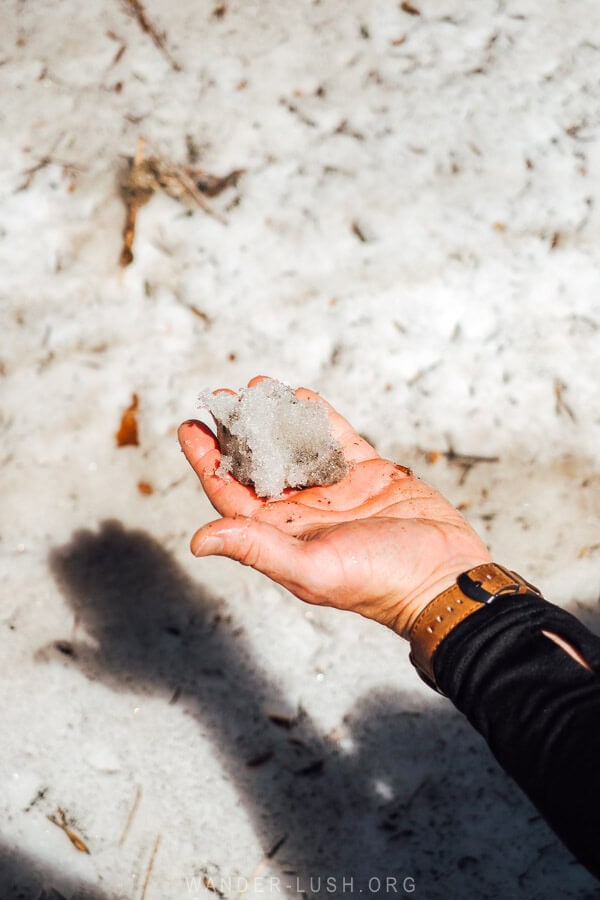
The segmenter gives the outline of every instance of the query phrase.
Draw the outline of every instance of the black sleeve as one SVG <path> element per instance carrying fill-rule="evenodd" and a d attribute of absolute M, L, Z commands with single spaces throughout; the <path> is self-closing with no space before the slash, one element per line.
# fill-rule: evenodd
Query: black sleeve
<path fill-rule="evenodd" d="M 514 598 L 497 598 L 457 626 L 440 645 L 434 657 L 435 678 L 441 690 L 483 736 L 502 767 L 518 783 L 566 846 L 593 874 L 600 878 L 600 640 L 571 615 L 533 594 Z M 556 633 L 577 649 L 594 671 L 590 673 L 541 633 L 542 629 Z"/>

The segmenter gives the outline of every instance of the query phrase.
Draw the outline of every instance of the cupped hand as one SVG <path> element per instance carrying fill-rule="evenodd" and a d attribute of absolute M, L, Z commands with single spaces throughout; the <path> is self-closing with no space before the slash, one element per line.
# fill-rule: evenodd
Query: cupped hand
<path fill-rule="evenodd" d="M 300 490 L 286 490 L 279 500 L 260 499 L 251 487 L 215 474 L 220 462 L 219 444 L 211 430 L 196 420 L 181 424 L 178 435 L 184 453 L 199 478 L 208 497 L 221 517 L 203 526 L 192 536 L 191 549 L 196 556 L 222 555 L 260 571 L 308 603 L 351 610 L 384 624 L 406 638 L 419 612 L 464 571 L 491 559 L 488 549 L 459 512 L 436 491 L 400 465 L 384 459 L 318 394 L 300 387 L 295 394 L 300 398 L 325 405 L 334 437 L 342 447 L 349 466 L 348 474 L 337 484 Z M 248 382 L 252 387 L 260 378 Z"/>

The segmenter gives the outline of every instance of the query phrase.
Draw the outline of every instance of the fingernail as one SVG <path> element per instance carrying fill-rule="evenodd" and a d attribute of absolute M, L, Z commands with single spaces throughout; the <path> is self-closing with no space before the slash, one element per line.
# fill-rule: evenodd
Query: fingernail
<path fill-rule="evenodd" d="M 201 556 L 221 553 L 220 552 L 224 549 L 224 541 L 222 537 L 213 535 L 211 536 L 207 536 L 195 550 L 195 556 Z"/>

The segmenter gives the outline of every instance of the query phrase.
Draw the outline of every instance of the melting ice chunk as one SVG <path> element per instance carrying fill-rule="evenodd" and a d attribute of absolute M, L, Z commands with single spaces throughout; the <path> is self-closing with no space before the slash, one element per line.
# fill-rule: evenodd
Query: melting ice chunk
<path fill-rule="evenodd" d="M 341 447 L 333 437 L 325 407 L 318 402 L 298 399 L 291 388 L 273 379 L 267 379 L 249 388 L 243 388 L 235 395 L 204 390 L 199 396 L 199 406 L 209 410 L 217 424 L 217 435 L 222 455 L 217 474 L 227 479 L 229 472 L 240 482 L 253 485 L 258 497 L 278 498 L 285 487 L 301 488 L 336 483 L 349 471 Z"/>

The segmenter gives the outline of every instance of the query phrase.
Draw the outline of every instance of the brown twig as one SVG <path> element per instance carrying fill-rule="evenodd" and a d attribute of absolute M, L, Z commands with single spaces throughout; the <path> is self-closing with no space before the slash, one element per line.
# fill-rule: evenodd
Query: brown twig
<path fill-rule="evenodd" d="M 580 550 L 578 556 L 580 559 L 585 557 L 589 554 L 594 552 L 600 549 L 600 543 L 597 543 L 585 546 Z"/>
<path fill-rule="evenodd" d="M 419 9 L 409 2 L 401 2 L 400 7 L 404 12 L 410 15 L 415 16 L 420 16 L 421 14 Z"/>
<path fill-rule="evenodd" d="M 181 71 L 181 67 L 178 62 L 174 59 L 166 44 L 164 33 L 160 33 L 154 24 L 150 21 L 140 0 L 124 0 L 132 11 L 140 27 L 144 33 L 148 34 L 157 48 L 165 57 L 174 71 Z"/>
<path fill-rule="evenodd" d="M 131 190 L 126 193 L 124 188 L 123 193 L 126 205 L 126 218 L 123 233 L 123 244 L 120 259 L 120 263 L 121 267 L 127 267 L 133 260 L 133 246 L 137 216 L 137 212 L 140 205 L 141 198 L 136 192 Z M 133 161 L 133 170 L 142 163 L 144 156 L 144 138 L 140 136 L 138 140 L 136 155 Z"/>
<path fill-rule="evenodd" d="M 444 451 L 422 451 L 430 464 L 435 463 L 440 456 L 444 457 L 450 465 L 455 465 L 462 469 L 462 474 L 459 480 L 459 486 L 463 485 L 468 474 L 474 466 L 483 463 L 498 463 L 501 459 L 497 456 L 489 456 L 457 453 L 450 443 L 449 449 Z"/>
<path fill-rule="evenodd" d="M 472 466 L 479 463 L 495 463 L 499 462 L 499 456 L 488 456 L 469 454 L 464 454 L 456 452 L 451 446 L 450 449 L 446 451 L 442 451 L 441 455 L 445 457 L 450 464 L 454 463 L 460 466 Z"/>
<path fill-rule="evenodd" d="M 275 856 L 287 840 L 289 834 L 283 834 L 263 856 L 248 879 L 246 879 L 244 886 L 236 896 L 236 900 L 240 900 L 263 870 Z"/>
<path fill-rule="evenodd" d="M 368 243 L 368 239 L 364 232 L 356 220 L 351 223 L 351 229 L 352 233 L 356 236 L 359 241 L 363 243 Z"/>
<path fill-rule="evenodd" d="M 117 50 L 109 67 L 115 66 L 119 62 L 127 48 L 126 42 L 121 39 L 117 34 L 110 30 L 106 32 L 106 36 L 120 45 Z"/>
<path fill-rule="evenodd" d="M 118 844 L 119 848 L 123 846 L 125 842 L 138 809 L 142 794 L 142 789 L 138 785 L 134 800 Z"/>
<path fill-rule="evenodd" d="M 46 815 L 48 820 L 63 830 L 73 845 L 78 851 L 89 855 L 90 851 L 85 843 L 71 828 L 68 823 L 64 810 L 58 806 L 56 815 L 50 814 Z"/>
<path fill-rule="evenodd" d="M 570 417 L 572 421 L 576 421 L 576 417 L 574 412 L 563 396 L 567 388 L 567 386 L 559 379 L 555 379 L 554 383 L 555 403 L 555 411 L 557 415 L 565 413 Z"/>
<path fill-rule="evenodd" d="M 170 170 L 162 173 L 164 179 L 168 182 L 169 176 L 181 185 L 183 188 L 202 209 L 210 215 L 214 216 L 222 222 L 225 221 L 223 217 L 213 211 L 187 171 L 182 167 L 171 165 Z M 165 188 L 166 192 L 169 193 L 168 184 Z"/>
<path fill-rule="evenodd" d="M 197 189 L 203 194 L 209 197 L 214 197 L 218 195 L 227 188 L 236 185 L 240 177 L 245 173 L 245 169 L 236 169 L 224 176 L 214 176 L 201 169 L 191 169 L 190 173 L 193 177 Z"/>
<path fill-rule="evenodd" d="M 140 136 L 135 158 L 130 161 L 128 169 L 121 185 L 121 193 L 126 206 L 126 219 L 123 232 L 123 245 L 120 258 L 121 267 L 125 267 L 133 261 L 133 246 L 138 209 L 150 200 L 155 193 L 162 192 L 181 202 L 193 202 L 207 214 L 226 224 L 225 218 L 213 209 L 207 201 L 206 196 L 215 197 L 227 188 L 236 184 L 245 170 L 237 169 L 223 176 L 215 176 L 201 169 L 197 169 L 175 164 L 158 156 L 144 156 L 145 141 Z"/>
<path fill-rule="evenodd" d="M 35 796 L 24 810 L 25 813 L 29 812 L 38 802 L 44 798 L 49 788 L 45 787 L 38 790 Z"/>
<path fill-rule="evenodd" d="M 15 193 L 21 192 L 29 188 L 36 174 L 44 168 L 52 163 L 52 158 L 49 156 L 45 156 L 34 165 L 23 172 L 25 178 L 21 185 L 16 189 Z"/>
<path fill-rule="evenodd" d="M 203 884 L 206 889 L 211 893 L 215 894 L 221 898 L 225 898 L 224 892 L 218 888 L 210 878 L 206 874 L 203 877 Z"/>
<path fill-rule="evenodd" d="M 160 843 L 161 839 L 160 833 L 156 838 L 153 847 L 151 855 L 147 869 L 140 900 L 145 900 L 147 889 Z"/>
<path fill-rule="evenodd" d="M 132 201 L 126 206 L 126 216 L 123 234 L 123 244 L 120 259 L 120 264 L 123 269 L 132 263 L 133 259 L 133 254 L 132 247 L 134 239 L 137 216 L 138 204 Z"/>
<path fill-rule="evenodd" d="M 24 181 L 16 188 L 15 193 L 18 193 L 28 189 L 31 185 L 37 173 L 50 165 L 57 165 L 62 166 L 65 174 L 68 172 L 73 176 L 76 171 L 81 171 L 81 167 L 77 166 L 73 163 L 54 157 L 51 153 L 44 156 L 35 164 L 23 171 Z"/>

